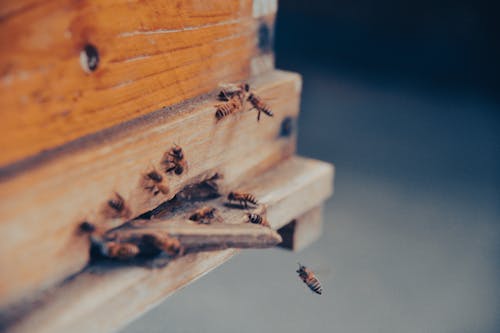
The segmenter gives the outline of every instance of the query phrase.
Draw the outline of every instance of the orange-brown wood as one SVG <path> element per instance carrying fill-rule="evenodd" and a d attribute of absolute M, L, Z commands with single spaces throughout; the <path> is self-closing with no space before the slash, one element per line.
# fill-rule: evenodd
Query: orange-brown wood
<path fill-rule="evenodd" d="M 249 76 L 251 59 L 259 54 L 257 35 L 260 19 L 252 17 L 252 0 L 133 1 L 107 0 L 103 1 L 41 0 L 8 0 L 0 2 L 0 133 L 0 166 L 5 165 L 72 140 L 158 109 L 213 90 L 219 83 L 241 80 Z M 87 43 L 93 45 L 98 49 L 100 60 L 95 72 L 85 73 L 80 64 L 80 53 Z"/>
<path fill-rule="evenodd" d="M 77 233 L 77 227 L 83 220 L 101 225 L 119 223 L 152 209 L 164 201 L 171 198 L 186 185 L 219 173 L 225 177 L 221 181 L 221 191 L 232 190 L 223 186 L 260 173 L 293 154 L 295 147 L 295 132 L 288 137 L 281 134 L 282 121 L 288 117 L 296 119 L 299 111 L 300 77 L 292 73 L 273 71 L 250 82 L 260 96 L 269 102 L 275 113 L 273 118 L 264 118 L 257 122 L 255 110 L 247 110 L 217 122 L 215 118 L 215 96 L 170 110 L 162 110 L 139 122 L 123 126 L 114 133 L 98 136 L 53 156 L 6 177 L 0 181 L 0 234 L 4 236 L 0 246 L 0 306 L 61 280 L 82 268 L 88 260 L 88 240 Z M 182 175 L 166 174 L 162 159 L 175 143 L 182 147 L 188 164 Z M 163 184 L 170 191 L 155 195 L 144 187 L 144 175 L 155 169 L 163 176 Z M 116 192 L 123 199 L 126 207 L 123 214 L 109 213 L 108 200 L 117 200 Z"/>

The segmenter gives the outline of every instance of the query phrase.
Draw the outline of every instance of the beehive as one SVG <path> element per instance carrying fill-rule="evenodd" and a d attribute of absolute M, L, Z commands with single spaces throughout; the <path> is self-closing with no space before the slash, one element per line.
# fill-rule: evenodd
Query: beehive
<path fill-rule="evenodd" d="M 167 202 L 188 185 L 198 183 L 216 174 L 222 175 L 221 192 L 244 188 L 259 197 L 259 209 L 275 230 L 284 227 L 285 246 L 299 249 L 318 237 L 321 229 L 321 204 L 332 194 L 333 170 L 331 165 L 294 156 L 302 81 L 299 75 L 274 69 L 272 47 L 273 29 L 277 6 L 275 1 L 256 0 L 126 1 L 109 0 L 97 2 L 7 0 L 0 3 L 0 106 L 2 135 L 0 139 L 0 234 L 5 235 L 0 245 L 0 302 L 2 326 L 21 332 L 36 331 L 114 331 L 184 285 L 222 263 L 234 254 L 235 250 L 190 254 L 174 260 L 167 267 L 154 269 L 129 265 L 89 264 L 89 239 L 77 231 L 84 220 L 103 228 L 116 227 Z M 257 119 L 257 112 L 248 107 L 219 121 L 215 117 L 216 100 L 222 84 L 248 82 L 255 93 L 268 103 L 275 116 Z M 165 172 L 165 155 L 176 145 L 183 148 L 187 165 L 183 173 Z M 160 172 L 167 190 L 152 192 L 144 187 L 144 177 L 151 171 Z M 237 222 L 241 215 L 224 210 L 222 198 L 212 203 L 222 210 L 226 223 Z M 127 209 L 110 215 L 108 205 L 118 196 Z M 184 213 L 170 218 L 185 219 Z"/>

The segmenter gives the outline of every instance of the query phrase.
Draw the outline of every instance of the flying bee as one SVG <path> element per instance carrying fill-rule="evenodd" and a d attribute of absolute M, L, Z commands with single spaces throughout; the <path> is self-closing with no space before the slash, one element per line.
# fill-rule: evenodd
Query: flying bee
<path fill-rule="evenodd" d="M 210 224 L 211 220 L 214 219 L 215 215 L 216 208 L 206 206 L 199 209 L 189 217 L 190 220 L 198 222 L 200 224 Z"/>
<path fill-rule="evenodd" d="M 258 96 L 254 93 L 250 93 L 248 97 L 248 101 L 251 103 L 253 108 L 255 108 L 258 112 L 257 120 L 260 121 L 261 112 L 262 113 L 263 113 L 270 117 L 273 117 L 274 115 L 269 106 Z"/>
<path fill-rule="evenodd" d="M 160 193 L 165 194 L 169 192 L 169 187 L 163 184 L 162 185 L 163 177 L 156 171 L 154 170 L 144 175 L 143 184 L 144 188 L 152 193 L 156 196 Z"/>
<path fill-rule="evenodd" d="M 131 259 L 138 255 L 140 251 L 137 245 L 130 243 L 121 243 L 113 241 L 109 241 L 104 243 L 102 247 L 102 254 L 107 257 L 120 260 L 126 260 Z"/>
<path fill-rule="evenodd" d="M 182 174 L 187 168 L 187 163 L 185 159 L 184 153 L 181 147 L 177 145 L 174 145 L 169 152 L 166 153 L 164 157 L 163 163 L 166 167 L 165 172 L 168 173 L 173 172 L 177 175 Z"/>
<path fill-rule="evenodd" d="M 306 285 L 314 292 L 320 295 L 321 295 L 323 291 L 320 283 L 313 272 L 304 266 L 302 266 L 299 262 L 299 268 L 296 272 L 300 275 L 299 276 Z"/>
<path fill-rule="evenodd" d="M 247 215 L 249 223 L 261 225 L 266 227 L 270 227 L 270 226 L 267 220 L 261 216 L 262 215 L 252 213 L 248 213 Z"/>
<path fill-rule="evenodd" d="M 256 200 L 255 196 L 249 193 L 239 192 L 230 192 L 227 198 L 231 204 L 232 201 L 238 201 L 241 207 L 248 208 L 248 203 L 250 203 L 254 205 L 258 205 L 257 198 Z"/>
<path fill-rule="evenodd" d="M 183 249 L 178 239 L 173 237 L 165 236 L 155 236 L 153 240 L 153 245 L 160 250 L 164 252 L 169 256 L 173 257 L 178 255 L 182 255 L 183 251 Z"/>

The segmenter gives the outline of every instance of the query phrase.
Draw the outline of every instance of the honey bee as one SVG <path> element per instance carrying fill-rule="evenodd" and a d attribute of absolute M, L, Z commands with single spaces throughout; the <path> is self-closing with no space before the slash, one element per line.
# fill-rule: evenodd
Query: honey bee
<path fill-rule="evenodd" d="M 183 251 L 183 249 L 180 242 L 177 238 L 166 236 L 155 236 L 153 240 L 153 245 L 157 248 L 165 253 L 169 256 L 173 257 L 175 256 L 182 255 Z"/>
<path fill-rule="evenodd" d="M 189 217 L 190 220 L 198 222 L 200 224 L 210 224 L 211 220 L 214 219 L 215 215 L 216 208 L 206 206 L 199 209 L 193 214 Z"/>
<path fill-rule="evenodd" d="M 320 295 L 321 295 L 323 291 L 320 283 L 312 271 L 307 268 L 299 263 L 299 268 L 296 272 L 300 275 L 299 276 L 306 285 L 314 292 Z"/>
<path fill-rule="evenodd" d="M 145 175 L 144 178 L 144 188 L 149 191 L 152 192 L 155 196 L 159 194 L 160 193 L 165 194 L 169 192 L 169 191 L 168 187 L 162 184 L 163 178 L 157 171 L 153 170 Z"/>
<path fill-rule="evenodd" d="M 233 113 L 243 110 L 244 108 L 246 94 L 249 90 L 249 84 L 241 84 L 239 85 L 234 85 L 224 89 L 219 93 L 218 98 L 222 101 L 227 101 L 224 103 L 215 105 L 216 111 L 215 116 L 218 121 L 225 117 Z"/>
<path fill-rule="evenodd" d="M 260 97 L 253 93 L 249 93 L 251 94 L 248 96 L 248 100 L 252 105 L 252 107 L 256 109 L 258 112 L 257 120 L 260 121 L 261 112 L 262 113 L 263 113 L 270 117 L 273 117 L 274 115 L 270 108 Z"/>
<path fill-rule="evenodd" d="M 239 192 L 230 192 L 227 198 L 230 202 L 234 201 L 238 201 L 241 207 L 248 208 L 248 203 L 250 203 L 254 205 L 258 205 L 257 198 L 256 200 L 255 196 L 249 193 Z"/>
<path fill-rule="evenodd" d="M 250 86 L 246 83 L 241 83 L 243 84 L 236 85 L 232 84 L 227 86 L 221 90 L 218 96 L 218 99 L 222 101 L 227 101 L 232 97 L 237 94 L 243 97 L 244 97 L 246 93 L 250 91 Z"/>
<path fill-rule="evenodd" d="M 236 94 L 229 98 L 227 102 L 219 104 L 216 105 L 216 111 L 215 116 L 217 120 L 220 120 L 227 116 L 231 114 L 239 111 L 243 109 L 244 99 L 244 97 L 239 94 Z"/>
<path fill-rule="evenodd" d="M 270 226 L 267 220 L 261 216 L 262 215 L 252 213 L 248 213 L 247 216 L 250 223 L 255 224 L 261 225 L 263 226 L 270 227 Z"/>
<path fill-rule="evenodd" d="M 138 246 L 132 243 L 121 243 L 113 241 L 109 241 L 104 244 L 102 254 L 110 258 L 121 260 L 126 260 L 131 259 L 138 255 L 140 251 Z"/>
<path fill-rule="evenodd" d="M 110 218 L 118 218 L 122 217 L 126 218 L 131 214 L 130 210 L 125 203 L 125 201 L 123 197 L 119 194 L 115 192 L 114 197 L 108 200 L 107 203 L 106 207 L 104 209 L 104 213 Z"/>
<path fill-rule="evenodd" d="M 185 159 L 184 153 L 181 147 L 177 145 L 174 145 L 169 152 L 166 153 L 163 162 L 166 166 L 165 172 L 168 173 L 173 172 L 177 175 L 182 174 L 187 168 L 187 163 Z"/>

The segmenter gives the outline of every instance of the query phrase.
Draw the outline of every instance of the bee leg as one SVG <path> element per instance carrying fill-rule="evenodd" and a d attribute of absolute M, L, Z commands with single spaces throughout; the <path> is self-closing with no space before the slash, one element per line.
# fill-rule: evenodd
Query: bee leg
<path fill-rule="evenodd" d="M 260 121 L 261 111 L 262 110 L 258 110 L 258 114 L 257 118 L 258 122 Z"/>

